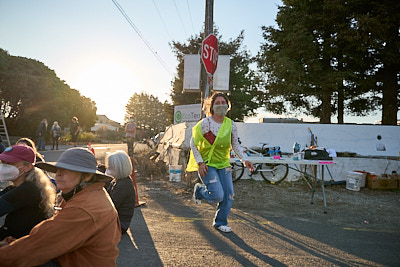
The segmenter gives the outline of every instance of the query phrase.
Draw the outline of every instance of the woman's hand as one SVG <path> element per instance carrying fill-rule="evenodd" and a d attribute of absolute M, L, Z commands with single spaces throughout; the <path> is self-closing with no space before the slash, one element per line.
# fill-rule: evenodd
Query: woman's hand
<path fill-rule="evenodd" d="M 247 161 L 245 161 L 245 165 L 247 169 L 248 168 L 252 173 L 254 171 L 254 167 L 252 163 L 253 162 Z"/>
<path fill-rule="evenodd" d="M 206 163 L 202 162 L 200 164 L 199 162 L 199 167 L 198 171 L 200 176 L 202 176 L 202 177 L 206 175 L 208 170 L 208 165 L 207 167 Z"/>

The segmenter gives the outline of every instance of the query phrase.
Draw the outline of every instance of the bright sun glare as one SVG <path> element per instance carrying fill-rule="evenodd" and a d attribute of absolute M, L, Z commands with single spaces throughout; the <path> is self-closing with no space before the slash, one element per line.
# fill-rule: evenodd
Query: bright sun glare
<path fill-rule="evenodd" d="M 105 115 L 110 119 L 123 123 L 123 119 L 125 114 L 125 107 L 132 95 L 140 90 L 141 86 L 135 76 L 133 69 L 121 64 L 111 61 L 101 61 L 87 66 L 79 73 L 74 84 L 74 88 L 80 91 L 80 93 L 96 102 L 97 110 L 97 114 L 101 114 Z"/>

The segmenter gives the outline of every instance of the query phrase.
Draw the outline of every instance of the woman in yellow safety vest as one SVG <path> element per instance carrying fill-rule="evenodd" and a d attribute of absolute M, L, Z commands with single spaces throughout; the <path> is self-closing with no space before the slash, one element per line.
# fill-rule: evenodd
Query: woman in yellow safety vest
<path fill-rule="evenodd" d="M 210 107 L 206 110 L 210 116 L 198 122 L 192 129 L 192 137 L 190 142 L 191 150 L 187 171 L 197 171 L 203 183 L 204 184 L 197 183 L 194 188 L 193 201 L 198 205 L 204 199 L 211 203 L 217 203 L 217 209 L 213 224 L 216 229 L 225 232 L 230 232 L 233 230 L 228 225 L 227 218 L 233 204 L 234 196 L 231 167 L 229 162 L 231 146 L 242 161 L 245 156 L 239 147 L 238 137 L 238 133 L 236 125 L 232 120 L 225 116 L 230 109 L 231 105 L 229 100 L 225 94 L 221 93 L 214 93 L 208 100 L 207 105 Z M 246 167 L 253 171 L 253 164 L 249 161 L 243 161 Z"/>

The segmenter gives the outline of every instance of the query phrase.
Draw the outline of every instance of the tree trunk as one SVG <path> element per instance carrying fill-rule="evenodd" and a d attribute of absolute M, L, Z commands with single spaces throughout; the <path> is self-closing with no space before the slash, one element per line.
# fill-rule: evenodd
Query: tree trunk
<path fill-rule="evenodd" d="M 338 90 L 337 110 L 337 116 L 338 124 L 344 124 L 344 91 L 343 93 L 344 88 L 342 85 Z"/>
<path fill-rule="evenodd" d="M 390 65 L 386 65 L 383 70 L 383 87 L 382 91 L 383 95 L 382 102 L 382 125 L 397 125 L 397 117 L 398 107 L 397 100 L 398 92 L 397 71 L 396 66 Z"/>
<path fill-rule="evenodd" d="M 337 92 L 338 96 L 337 103 L 337 116 L 338 124 L 344 124 L 344 93 L 346 89 L 344 85 L 344 82 L 342 77 L 342 81 L 339 83 L 338 84 Z M 344 68 L 343 63 L 343 56 L 342 54 L 341 59 L 338 65 L 338 71 L 341 72 L 342 72 Z M 339 50 L 343 50 L 342 48 Z"/>
<path fill-rule="evenodd" d="M 321 99 L 322 101 L 320 119 L 320 123 L 326 124 L 330 124 L 331 122 L 331 95 L 330 90 L 324 89 L 326 90 L 322 90 L 322 95 Z"/>

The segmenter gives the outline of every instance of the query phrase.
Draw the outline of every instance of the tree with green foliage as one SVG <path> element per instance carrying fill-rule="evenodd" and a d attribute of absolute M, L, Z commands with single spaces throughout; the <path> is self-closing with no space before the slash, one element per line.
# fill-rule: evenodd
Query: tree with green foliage
<path fill-rule="evenodd" d="M 10 56 L 7 51 L 0 49 L 0 107 L 5 117 L 8 130 L 10 135 L 34 137 L 38 123 L 45 117 L 50 124 L 54 121 L 58 121 L 62 128 L 69 127 L 72 117 L 76 116 L 80 119 L 80 123 L 83 128 L 88 130 L 95 124 L 96 118 L 96 108 L 95 103 L 88 98 L 81 96 L 77 90 L 72 89 L 63 81 L 58 78 L 55 73 L 42 63 L 38 61 L 21 57 Z"/>
<path fill-rule="evenodd" d="M 378 96 L 382 111 L 382 124 L 387 125 L 397 125 L 397 113 L 399 109 L 400 97 L 400 89 L 399 85 L 400 71 L 400 63 L 399 59 L 400 53 L 400 2 L 396 0 L 352 0 L 355 4 L 355 12 L 353 27 L 357 29 L 357 33 L 361 35 L 363 39 L 362 47 L 366 51 L 365 58 L 373 59 L 373 63 L 370 67 L 367 74 L 372 80 L 371 91 Z"/>
<path fill-rule="evenodd" d="M 133 116 L 138 129 L 142 130 L 146 136 L 143 137 L 149 137 L 164 130 L 170 124 L 166 113 L 163 107 L 168 106 L 167 103 L 162 104 L 157 97 L 152 96 L 143 92 L 139 94 L 135 92 L 126 105 L 126 109 L 125 122 L 127 123 L 130 117 Z"/>
<path fill-rule="evenodd" d="M 260 105 L 255 101 L 257 94 L 254 71 L 250 67 L 252 60 L 251 56 L 243 47 L 243 42 L 244 36 L 243 30 L 237 38 L 228 42 L 222 41 L 222 37 L 216 33 L 218 39 L 219 55 L 230 55 L 230 71 L 229 92 L 227 93 L 232 104 L 232 108 L 228 115 L 231 119 L 237 121 L 243 121 L 244 117 L 255 115 L 256 110 Z M 201 92 L 183 92 L 184 68 L 184 56 L 188 54 L 196 54 L 200 53 L 203 39 L 203 34 L 199 35 L 191 36 L 186 43 L 172 42 L 172 48 L 178 60 L 177 74 L 173 82 L 173 88 L 171 94 L 172 101 L 174 105 L 198 104 L 202 102 L 202 96 Z M 173 118 L 173 109 L 172 116 Z"/>
<path fill-rule="evenodd" d="M 265 74 L 263 84 L 265 91 L 260 98 L 267 110 L 280 114 L 302 113 L 319 117 L 321 123 L 330 123 L 331 114 L 338 113 L 338 123 L 343 123 L 343 114 L 367 115 L 378 109 L 381 104 L 384 110 L 387 106 L 379 95 L 383 92 L 383 100 L 388 92 L 383 91 L 379 87 L 380 81 L 376 74 L 384 70 L 385 64 L 379 55 L 379 49 L 388 50 L 389 41 L 381 43 L 383 39 L 372 37 L 373 30 L 367 28 L 379 17 L 376 13 L 383 15 L 384 6 L 389 2 L 398 7 L 393 1 L 361 1 L 357 0 L 349 1 L 334 0 L 330 1 L 316 1 L 288 0 L 279 9 L 277 17 L 278 28 L 268 27 L 262 27 L 265 41 L 257 57 L 258 66 L 261 73 Z M 387 24 L 381 23 L 381 27 L 388 29 L 391 24 L 395 24 L 394 16 L 389 16 Z M 398 86 L 389 90 L 392 94 L 392 99 L 398 99 Z M 391 114 L 396 116 L 397 110 L 397 104 Z M 398 34 L 394 34 L 393 39 L 398 39 Z M 384 111 L 382 124 L 387 124 L 384 119 Z M 380 43 L 379 48 L 372 46 Z M 399 29 L 397 19 L 397 30 Z"/>

